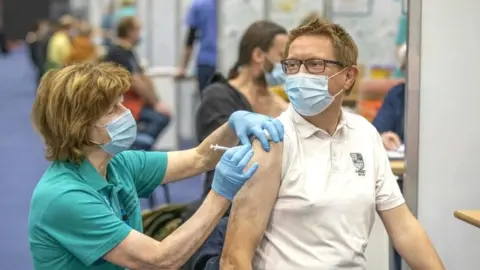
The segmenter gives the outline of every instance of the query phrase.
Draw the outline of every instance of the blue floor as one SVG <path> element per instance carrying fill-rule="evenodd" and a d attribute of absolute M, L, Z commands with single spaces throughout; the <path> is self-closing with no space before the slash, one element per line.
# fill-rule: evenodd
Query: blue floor
<path fill-rule="evenodd" d="M 0 204 L 1 221 L 0 234 L 0 269 L 11 270 L 28 270 L 33 269 L 28 245 L 27 224 L 29 207 L 31 195 L 36 183 L 49 163 L 44 159 L 41 140 L 33 131 L 29 117 L 35 91 L 35 74 L 31 66 L 25 49 L 20 49 L 7 56 L 0 56 L 0 169 L 1 173 Z M 189 202 L 199 197 L 201 186 L 200 176 L 196 178 L 169 185 L 173 202 Z M 163 192 L 158 189 L 157 194 L 158 204 L 163 203 Z"/>

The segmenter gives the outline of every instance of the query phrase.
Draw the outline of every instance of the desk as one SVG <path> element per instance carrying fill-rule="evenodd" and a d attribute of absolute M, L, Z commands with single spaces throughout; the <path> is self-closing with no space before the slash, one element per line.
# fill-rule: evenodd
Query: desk
<path fill-rule="evenodd" d="M 390 162 L 391 168 L 394 174 L 398 176 L 403 176 L 405 169 L 405 164 L 404 160 L 390 160 Z"/>
<path fill-rule="evenodd" d="M 460 211 L 456 211 L 454 212 L 454 216 L 459 219 L 476 227 L 480 228 L 480 210 L 464 210 Z"/>

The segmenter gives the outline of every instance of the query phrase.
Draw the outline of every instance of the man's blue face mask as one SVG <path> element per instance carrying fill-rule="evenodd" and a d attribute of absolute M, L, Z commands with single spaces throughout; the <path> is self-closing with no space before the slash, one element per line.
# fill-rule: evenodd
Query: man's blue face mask
<path fill-rule="evenodd" d="M 343 92 L 343 89 L 333 96 L 329 93 L 328 81 L 342 72 L 342 70 L 330 77 L 323 75 L 318 75 L 303 73 L 299 73 L 287 76 L 285 84 L 286 92 L 290 102 L 295 110 L 300 114 L 304 116 L 311 116 L 319 114 L 328 108 L 339 94 Z"/>

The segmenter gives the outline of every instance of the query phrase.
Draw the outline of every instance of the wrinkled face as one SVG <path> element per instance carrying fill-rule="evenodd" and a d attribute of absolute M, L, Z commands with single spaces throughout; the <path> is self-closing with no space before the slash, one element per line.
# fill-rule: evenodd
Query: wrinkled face
<path fill-rule="evenodd" d="M 111 139 L 106 129 L 105 130 L 105 125 L 117 119 L 121 116 L 128 110 L 123 104 L 123 95 L 115 104 L 108 109 L 105 115 L 101 117 L 98 121 L 95 122 L 92 128 L 91 135 L 92 141 L 101 144 L 109 143 Z"/>
<path fill-rule="evenodd" d="M 322 35 L 304 35 L 295 39 L 291 44 L 288 51 L 287 59 L 292 59 L 304 61 L 310 60 L 311 64 L 306 69 L 305 64 L 300 65 L 299 73 L 309 73 L 317 75 L 326 75 L 329 77 L 328 88 L 331 95 L 334 96 L 343 89 L 349 89 L 354 83 L 357 68 L 353 67 L 344 68 L 335 56 L 334 46 L 330 37 Z M 318 61 L 312 61 L 312 59 L 316 60 Z"/>

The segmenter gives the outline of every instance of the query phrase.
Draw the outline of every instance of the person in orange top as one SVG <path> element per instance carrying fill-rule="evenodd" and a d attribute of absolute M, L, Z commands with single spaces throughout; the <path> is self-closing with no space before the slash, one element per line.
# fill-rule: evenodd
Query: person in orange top
<path fill-rule="evenodd" d="M 82 23 L 79 28 L 79 32 L 77 36 L 73 39 L 72 46 L 72 50 L 66 62 L 67 65 L 78 63 L 88 62 L 92 62 L 98 60 L 98 55 L 97 48 L 93 42 L 91 37 L 92 35 L 92 30 L 90 26 L 86 23 Z"/>

